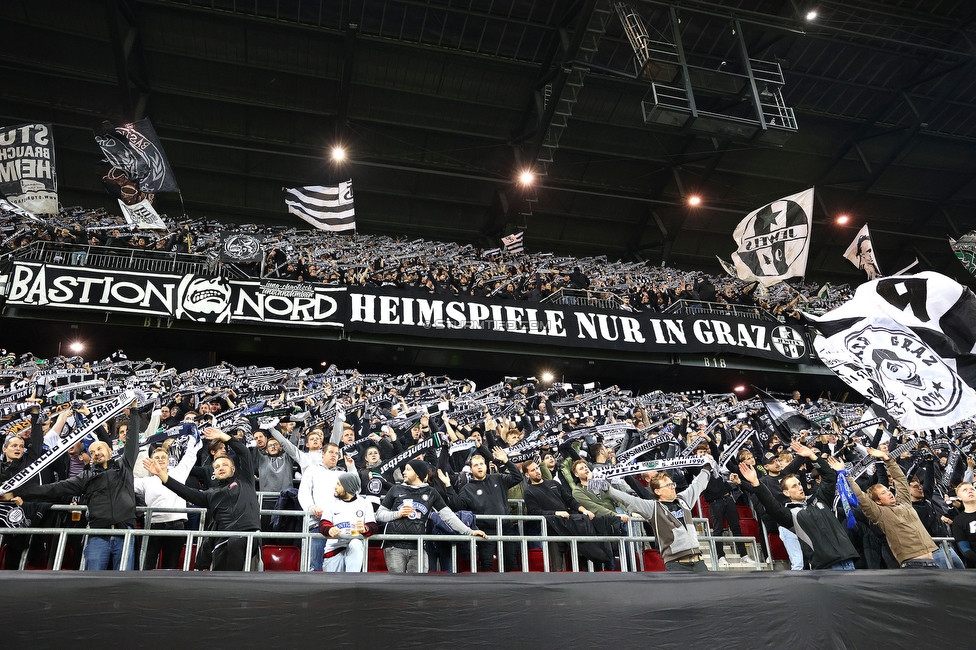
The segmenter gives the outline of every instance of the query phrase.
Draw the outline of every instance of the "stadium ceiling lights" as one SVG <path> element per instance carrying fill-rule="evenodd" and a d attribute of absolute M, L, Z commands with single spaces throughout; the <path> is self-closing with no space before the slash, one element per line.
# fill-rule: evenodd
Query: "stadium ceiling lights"
<path fill-rule="evenodd" d="M 519 182 L 524 186 L 529 186 L 535 183 L 535 174 L 529 170 L 524 170 L 519 175 Z"/>
<path fill-rule="evenodd" d="M 741 393 L 745 391 L 747 386 L 743 385 L 738 385 L 734 387 L 734 391 L 737 393 Z"/>
<path fill-rule="evenodd" d="M 551 383 L 554 379 L 554 375 L 550 372 L 546 371 L 547 372 L 543 372 L 541 378 L 542 382 L 547 383 Z"/>
<path fill-rule="evenodd" d="M 688 197 L 687 202 L 689 206 L 694 207 L 701 205 L 702 201 L 701 197 L 697 195 L 692 195 Z"/>
<path fill-rule="evenodd" d="M 818 12 L 815 9 L 811 9 L 805 14 L 805 18 L 807 21 L 811 21 L 815 20 L 818 16 Z"/>
<path fill-rule="evenodd" d="M 335 146 L 331 151 L 331 157 L 334 162 L 343 162 L 346 158 L 346 154 L 345 149 L 339 146 Z"/>
<path fill-rule="evenodd" d="M 74 341 L 69 345 L 69 349 L 76 354 L 82 352 L 84 349 L 84 344 L 78 341 Z"/>
<path fill-rule="evenodd" d="M 836 223 L 840 225 L 846 225 L 849 221 L 850 220 L 849 216 L 845 214 L 840 214 L 836 219 Z"/>

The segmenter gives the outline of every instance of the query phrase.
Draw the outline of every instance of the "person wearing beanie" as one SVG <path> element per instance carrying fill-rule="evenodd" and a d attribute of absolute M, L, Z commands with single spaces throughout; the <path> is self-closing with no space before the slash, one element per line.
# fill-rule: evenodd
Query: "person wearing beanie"
<path fill-rule="evenodd" d="M 468 528 L 445 503 L 442 496 L 425 481 L 430 473 L 429 465 L 421 460 L 410 460 L 403 469 L 403 483 L 396 485 L 386 494 L 375 516 L 377 522 L 387 524 L 383 533 L 394 535 L 417 535 L 425 533 L 430 513 L 436 511 L 443 521 L 459 534 L 487 538 L 484 532 Z M 416 541 L 390 541 L 384 543 L 384 555 L 389 573 L 420 573 L 421 567 Z"/>
<path fill-rule="evenodd" d="M 336 486 L 340 477 L 346 474 L 352 474 L 359 478 L 356 472 L 343 472 L 339 465 L 340 449 L 335 442 L 327 442 L 322 451 L 322 464 L 311 464 L 305 469 L 299 486 L 298 499 L 303 509 L 309 515 L 310 531 L 321 531 L 321 519 L 331 512 L 336 500 L 335 494 Z M 323 567 L 323 554 L 326 544 L 326 538 L 313 535 L 310 541 L 310 571 L 321 571 Z"/>
<path fill-rule="evenodd" d="M 334 491 L 335 498 L 330 512 L 323 512 L 319 530 L 329 540 L 325 546 L 324 563 L 324 570 L 328 572 L 363 572 L 366 549 L 366 538 L 377 532 L 378 528 L 374 518 L 372 504 L 364 497 L 359 494 L 361 484 L 359 475 L 355 473 L 344 473 L 339 475 Z"/>

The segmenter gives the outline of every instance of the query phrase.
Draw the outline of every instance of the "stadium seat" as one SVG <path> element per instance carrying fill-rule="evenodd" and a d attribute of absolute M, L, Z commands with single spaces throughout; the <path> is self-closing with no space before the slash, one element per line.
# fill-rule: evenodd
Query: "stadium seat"
<path fill-rule="evenodd" d="M 370 545 L 368 548 L 368 572 L 387 572 L 388 570 L 382 548 L 377 545 Z"/>
<path fill-rule="evenodd" d="M 754 519 L 750 518 L 740 518 L 740 526 L 742 533 L 742 535 L 755 537 L 758 540 L 761 535 L 758 522 Z"/>
<path fill-rule="evenodd" d="M 271 546 L 267 545 L 262 547 L 262 558 L 265 571 L 300 571 L 301 548 L 294 546 Z"/>
<path fill-rule="evenodd" d="M 779 535 L 775 534 L 769 534 L 767 537 L 769 549 L 770 549 L 771 559 L 775 561 L 779 560 L 789 562 L 789 556 Z"/>
<path fill-rule="evenodd" d="M 544 551 L 541 547 L 530 547 L 528 550 L 528 566 L 530 572 L 544 572 L 544 559 L 543 555 Z"/>
<path fill-rule="evenodd" d="M 662 572 L 666 571 L 665 564 L 661 555 L 656 549 L 644 549 L 643 552 L 644 572 Z"/>

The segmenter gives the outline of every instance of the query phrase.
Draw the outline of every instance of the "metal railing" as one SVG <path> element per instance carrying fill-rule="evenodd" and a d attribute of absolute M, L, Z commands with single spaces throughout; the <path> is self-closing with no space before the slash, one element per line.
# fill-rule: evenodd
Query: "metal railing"
<path fill-rule="evenodd" d="M 14 260 L 33 261 L 61 265 L 135 271 L 145 271 L 161 273 L 213 275 L 217 269 L 215 263 L 205 255 L 93 245 L 73 244 L 40 241 L 32 243 L 26 247 L 11 252 L 10 258 Z"/>
<path fill-rule="evenodd" d="M 665 309 L 663 313 L 674 314 L 698 314 L 721 315 L 733 315 L 743 318 L 748 318 L 767 321 L 780 322 L 777 318 L 770 312 L 758 306 L 750 306 L 736 305 L 729 303 L 718 303 L 681 299 L 673 303 Z"/>
<path fill-rule="evenodd" d="M 610 309 L 618 309 L 622 304 L 622 299 L 615 294 L 609 292 L 574 289 L 564 287 L 554 291 L 539 302 L 563 305 L 586 306 Z"/>
<path fill-rule="evenodd" d="M 0 542 L 5 535 L 52 535 L 58 538 L 52 563 L 52 570 L 62 570 L 68 536 L 123 536 L 123 550 L 120 559 L 120 570 L 126 571 L 134 537 L 186 537 L 182 571 L 190 571 L 194 540 L 212 537 L 220 538 L 235 537 L 247 539 L 245 557 L 253 558 L 254 538 L 292 540 L 301 540 L 300 572 L 309 571 L 311 539 L 320 533 L 308 529 L 309 515 L 302 511 L 261 509 L 261 515 L 303 516 L 303 532 L 237 531 L 210 531 L 197 529 L 171 530 L 152 529 L 152 513 L 196 513 L 201 515 L 200 527 L 205 524 L 205 511 L 197 508 L 164 508 L 138 507 L 137 512 L 147 516 L 147 527 L 143 529 L 41 528 L 4 529 Z M 522 572 L 529 572 L 529 544 L 537 543 L 543 546 L 543 572 L 551 572 L 550 558 L 546 548 L 549 543 L 566 543 L 569 547 L 571 572 L 581 572 L 579 543 L 608 542 L 617 545 L 620 571 L 644 571 L 642 548 L 644 544 L 654 542 L 654 537 L 636 533 L 645 521 L 633 515 L 624 535 L 596 536 L 567 536 L 549 535 L 546 517 L 539 515 L 477 515 L 477 519 L 494 521 L 498 531 L 506 521 L 517 523 L 518 535 L 491 535 L 487 542 L 497 544 L 498 572 L 505 572 L 504 545 L 510 542 L 520 544 Z M 410 535 L 376 534 L 368 539 L 376 541 L 415 541 L 418 549 L 418 565 L 423 566 L 425 560 L 424 541 L 451 542 L 451 573 L 458 572 L 457 552 L 458 544 L 470 544 L 470 572 L 477 573 L 477 549 L 478 539 L 452 535 Z M 711 552 L 712 570 L 717 571 L 716 543 L 741 542 L 751 544 L 755 570 L 763 569 L 756 538 L 699 535 L 700 543 L 707 544 Z M 525 535 L 524 530 L 525 521 L 540 523 L 540 535 Z M 86 506 L 57 504 L 50 508 L 55 511 L 85 511 Z M 142 544 L 137 564 L 133 562 L 134 568 L 139 571 L 145 564 L 147 546 Z M 24 549 L 19 566 L 23 570 L 28 549 Z M 251 572 L 251 560 L 242 567 L 244 572 Z M 368 570 L 368 552 L 364 558 L 363 572 Z M 352 536 L 340 535 L 339 539 L 357 539 Z M 587 570 L 594 571 L 592 563 L 588 562 Z M 80 569 L 84 571 L 84 559 L 82 555 Z"/>

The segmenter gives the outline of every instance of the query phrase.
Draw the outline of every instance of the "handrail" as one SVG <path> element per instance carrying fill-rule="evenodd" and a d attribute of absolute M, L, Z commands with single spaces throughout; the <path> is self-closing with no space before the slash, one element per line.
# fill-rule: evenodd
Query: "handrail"
<path fill-rule="evenodd" d="M 125 529 L 59 528 L 53 527 L 4 529 L 4 535 L 58 535 L 58 540 L 52 570 L 61 570 L 68 535 L 101 536 L 124 536 L 123 553 L 120 566 L 125 570 L 132 537 L 186 537 L 186 549 L 192 549 L 194 538 L 219 537 L 244 537 L 248 539 L 246 557 L 252 557 L 253 539 L 301 539 L 303 551 L 299 570 L 308 571 L 308 550 L 312 536 L 321 534 L 306 527 L 300 532 L 179 530 L 153 529 L 149 527 L 144 529 Z M 504 572 L 504 542 L 515 542 L 521 544 L 523 572 L 528 572 L 528 543 L 566 543 L 570 545 L 572 572 L 580 572 L 578 543 L 609 542 L 618 544 L 621 571 L 636 570 L 642 565 L 642 558 L 638 553 L 630 554 L 627 549 L 636 550 L 635 544 L 655 542 L 653 536 L 633 534 L 635 525 L 642 521 L 635 517 L 627 528 L 628 535 L 580 536 L 549 535 L 544 515 L 477 515 L 481 518 L 522 522 L 529 521 L 541 521 L 542 535 L 490 535 L 487 540 L 498 544 L 499 572 Z M 423 558 L 423 542 L 428 541 L 452 542 L 452 571 L 457 572 L 456 544 L 463 540 L 471 544 L 472 556 L 471 571 L 477 574 L 476 537 L 464 538 L 457 535 L 425 535 L 377 534 L 369 538 L 378 541 L 417 541 L 419 556 Z M 755 562 L 755 570 L 762 570 L 756 538 L 750 536 L 718 537 L 699 535 L 699 541 L 708 543 L 711 551 L 713 570 L 717 570 L 715 547 L 716 543 L 741 542 L 751 543 Z M 307 517 L 303 512 L 267 510 L 261 513 Z M 59 510 L 78 510 L 84 507 L 59 504 L 51 508 Z M 543 571 L 551 571 L 548 553 L 543 553 Z M 199 511 L 191 508 L 158 508 L 157 511 Z M 191 557 L 188 551 L 184 558 L 183 570 L 188 571 Z M 355 539 L 355 537 L 341 534 L 338 539 Z M 245 563 L 244 572 L 250 572 L 250 563 Z M 364 566 L 364 571 L 368 569 L 368 554 Z M 143 513 L 153 509 L 141 506 Z"/>
<path fill-rule="evenodd" d="M 675 313 L 681 311 L 685 313 L 702 313 L 720 315 L 735 315 L 740 317 L 779 322 L 779 319 L 767 310 L 758 306 L 746 306 L 729 303 L 718 303 L 695 300 L 681 299 L 674 302 L 665 309 L 663 313 Z"/>

